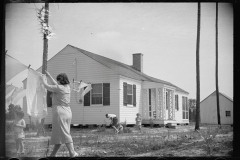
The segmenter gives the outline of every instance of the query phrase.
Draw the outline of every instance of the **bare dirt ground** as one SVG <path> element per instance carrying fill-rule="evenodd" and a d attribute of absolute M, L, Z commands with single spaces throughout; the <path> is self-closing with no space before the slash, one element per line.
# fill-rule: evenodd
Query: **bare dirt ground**
<path fill-rule="evenodd" d="M 153 127 L 155 128 L 143 127 L 142 132 L 140 132 L 133 127 L 130 127 L 131 133 L 121 133 L 117 135 L 109 128 L 72 128 L 71 133 L 73 138 L 75 150 L 83 157 L 113 157 L 123 156 L 130 157 L 146 157 L 150 156 L 165 157 L 196 157 L 209 156 L 226 157 L 231 156 L 232 149 L 233 131 L 232 127 L 226 126 L 219 130 L 216 136 L 210 144 L 210 153 L 207 152 L 208 145 L 204 140 L 204 138 L 200 136 L 198 132 L 194 131 L 194 125 L 190 125 L 188 126 L 179 126 L 175 129 Z M 35 137 L 36 132 L 32 132 L 26 131 L 25 146 L 26 154 L 16 155 L 15 143 L 11 132 L 6 133 L 7 140 L 6 138 L 7 157 L 45 157 L 50 155 L 53 147 L 48 144 L 51 134 L 51 129 L 46 129 L 46 136 Z M 60 157 L 69 157 L 68 152 L 64 144 L 62 145 L 57 155 Z M 205 131 L 209 130 L 209 127 L 201 125 L 200 130 Z M 213 131 L 208 133 L 213 135 Z"/>

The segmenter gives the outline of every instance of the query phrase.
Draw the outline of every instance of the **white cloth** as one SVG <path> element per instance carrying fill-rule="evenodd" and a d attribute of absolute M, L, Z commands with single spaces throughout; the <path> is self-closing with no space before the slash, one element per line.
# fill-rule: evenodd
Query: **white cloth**
<path fill-rule="evenodd" d="M 117 116 L 114 114 L 108 114 L 108 118 L 113 118 Z"/>
<path fill-rule="evenodd" d="M 45 118 L 47 115 L 47 108 L 46 97 L 47 91 L 41 82 L 41 78 L 42 74 L 33 70 L 31 68 L 28 70 L 27 85 L 26 91 L 27 107 L 27 112 L 30 116 L 38 118 Z"/>
<path fill-rule="evenodd" d="M 87 83 L 77 81 L 73 81 L 73 90 L 79 92 L 85 87 L 89 86 L 88 85 Z"/>
<path fill-rule="evenodd" d="M 5 104 L 5 109 L 7 110 L 9 106 L 12 102 L 12 96 L 14 92 L 17 87 L 16 87 L 12 85 L 7 85 L 6 88 Z"/>
<path fill-rule="evenodd" d="M 6 82 L 10 81 L 11 79 L 21 72 L 28 68 L 28 67 L 23 64 L 17 60 L 7 54 L 6 53 L 5 59 L 5 63 L 6 75 L 5 79 L 6 77 Z"/>
<path fill-rule="evenodd" d="M 81 94 L 82 97 L 92 89 L 91 84 L 88 84 L 86 89 L 83 90 Z"/>
<path fill-rule="evenodd" d="M 6 94 L 5 92 L 6 96 L 7 99 L 7 95 L 11 92 L 14 91 L 12 90 L 16 88 L 16 87 L 12 85 L 6 85 Z"/>
<path fill-rule="evenodd" d="M 17 102 L 21 99 L 26 96 L 26 89 L 21 88 L 19 89 L 13 93 L 12 98 L 12 104 L 16 105 Z"/>

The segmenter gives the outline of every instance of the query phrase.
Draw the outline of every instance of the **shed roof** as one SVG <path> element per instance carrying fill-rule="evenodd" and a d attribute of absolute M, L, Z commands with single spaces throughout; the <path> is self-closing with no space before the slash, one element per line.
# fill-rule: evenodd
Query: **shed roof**
<path fill-rule="evenodd" d="M 232 99 L 226 95 L 220 92 L 218 93 L 220 94 L 232 102 L 233 102 L 233 99 Z M 201 103 L 205 100 L 212 95 L 216 93 L 216 91 L 215 91 L 212 93 L 200 102 Z"/>

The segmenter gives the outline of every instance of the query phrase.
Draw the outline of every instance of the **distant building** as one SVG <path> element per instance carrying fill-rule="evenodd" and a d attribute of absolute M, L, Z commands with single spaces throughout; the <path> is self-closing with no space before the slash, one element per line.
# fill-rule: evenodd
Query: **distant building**
<path fill-rule="evenodd" d="M 214 92 L 200 102 L 200 119 L 201 123 L 206 124 L 218 124 L 217 113 L 217 106 L 216 95 L 216 91 L 215 90 Z M 219 92 L 219 96 L 220 114 L 221 124 L 233 124 L 233 100 L 227 96 Z"/>

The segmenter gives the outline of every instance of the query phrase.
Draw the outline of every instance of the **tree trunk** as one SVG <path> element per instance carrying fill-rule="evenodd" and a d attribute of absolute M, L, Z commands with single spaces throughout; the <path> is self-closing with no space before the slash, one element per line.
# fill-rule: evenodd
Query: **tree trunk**
<path fill-rule="evenodd" d="M 46 69 L 47 71 L 47 67 L 48 51 L 48 42 L 47 35 L 45 32 L 43 35 L 43 54 L 42 69 L 42 74 L 45 74 Z M 37 135 L 38 137 L 42 131 L 43 135 L 45 135 L 44 124 L 45 118 L 42 118 L 41 121 L 40 125 L 39 123 Z M 49 3 L 45 3 L 45 13 L 44 17 L 47 27 L 48 25 L 49 9 Z"/>
<path fill-rule="evenodd" d="M 199 130 L 200 129 L 199 125 L 200 121 L 200 70 L 199 61 L 200 39 L 200 26 L 201 10 L 201 6 L 199 1 L 198 4 L 198 13 L 197 30 L 197 34 L 196 51 L 196 78 L 197 86 L 196 90 L 197 88 L 196 95 L 196 117 L 195 130 Z"/>
<path fill-rule="evenodd" d="M 220 112 L 219 96 L 218 81 L 218 2 L 216 2 L 216 76 L 215 74 L 216 78 L 216 95 L 217 107 L 217 111 L 218 125 L 221 125 Z"/>

